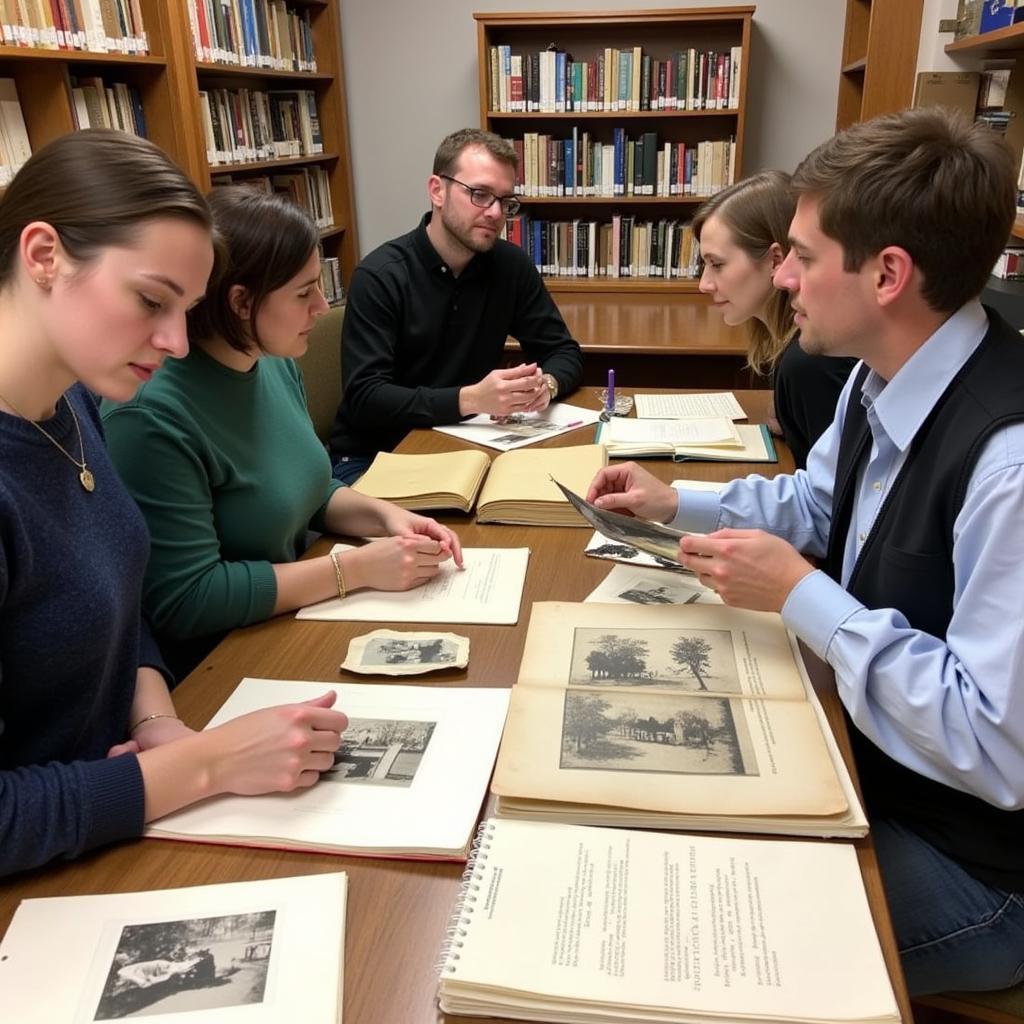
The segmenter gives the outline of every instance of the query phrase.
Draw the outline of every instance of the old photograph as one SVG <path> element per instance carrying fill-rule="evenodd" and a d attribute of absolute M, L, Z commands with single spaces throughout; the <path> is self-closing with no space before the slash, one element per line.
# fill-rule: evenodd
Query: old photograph
<path fill-rule="evenodd" d="M 413 781 L 436 726 L 436 722 L 386 719 L 365 719 L 352 717 L 342 737 L 342 746 L 335 752 L 333 768 L 322 774 L 321 780 L 344 783 L 409 787 Z"/>
<path fill-rule="evenodd" d="M 737 695 L 742 692 L 733 638 L 729 630 L 710 629 L 622 628 L 613 630 L 594 627 L 577 627 L 573 633 L 569 685 L 574 686 L 621 688 L 652 686 L 677 690 Z"/>
<path fill-rule="evenodd" d="M 600 558 L 641 567 L 647 567 L 663 569 L 679 574 L 693 576 L 692 572 L 673 560 L 645 552 L 632 545 L 619 540 L 611 540 L 595 530 L 583 553 L 590 557 Z"/>
<path fill-rule="evenodd" d="M 560 768 L 710 775 L 759 775 L 759 771 L 744 718 L 734 714 L 731 700 L 660 694 L 633 694 L 570 690 L 565 693 L 562 732 Z"/>
<path fill-rule="evenodd" d="M 361 660 L 363 666 L 396 664 L 439 665 L 451 664 L 455 661 L 457 653 L 457 645 L 451 641 L 436 637 L 428 639 L 407 639 L 394 637 L 373 639 L 365 647 Z"/>
<path fill-rule="evenodd" d="M 506 433 L 491 439 L 491 444 L 512 444 L 526 438 L 535 438 L 558 430 L 559 426 L 553 422 L 539 421 L 513 421 L 503 424 L 495 424 L 506 428 Z"/>
<path fill-rule="evenodd" d="M 465 668 L 469 658 L 469 638 L 454 633 L 414 632 L 379 629 L 353 638 L 350 642 L 346 658 L 339 668 L 358 674 L 399 676 L 420 674 L 454 668 Z"/>
<path fill-rule="evenodd" d="M 123 927 L 93 1020 L 101 1021 L 238 1006 L 263 1002 L 273 944 L 276 910 L 262 912 L 131 925 Z"/>

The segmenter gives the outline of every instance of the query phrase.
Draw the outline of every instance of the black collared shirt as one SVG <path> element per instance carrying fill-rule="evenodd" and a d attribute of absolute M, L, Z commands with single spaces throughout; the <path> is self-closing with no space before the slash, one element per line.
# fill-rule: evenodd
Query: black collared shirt
<path fill-rule="evenodd" d="M 475 383 L 502 364 L 506 337 L 517 338 L 528 361 L 535 361 L 558 381 L 560 397 L 578 388 L 582 377 L 582 355 L 529 257 L 520 247 L 500 239 L 490 252 L 475 255 L 457 278 L 440 257 L 426 235 L 429 213 L 415 230 L 381 246 L 360 262 L 351 279 L 342 331 L 342 399 L 331 435 L 331 451 L 338 455 L 372 456 L 379 450 L 392 450 L 410 429 L 460 421 L 458 398 L 461 387 Z"/>

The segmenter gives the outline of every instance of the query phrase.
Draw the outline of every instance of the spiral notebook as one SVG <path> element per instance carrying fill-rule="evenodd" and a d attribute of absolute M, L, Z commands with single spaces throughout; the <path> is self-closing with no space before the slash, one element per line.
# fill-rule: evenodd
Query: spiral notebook
<path fill-rule="evenodd" d="M 481 825 L 439 962 L 439 1004 L 447 1013 L 570 1022 L 705 1021 L 882 1024 L 901 1020 L 873 923 L 855 853 L 851 845 L 662 834 L 613 829 L 488 819 Z"/>

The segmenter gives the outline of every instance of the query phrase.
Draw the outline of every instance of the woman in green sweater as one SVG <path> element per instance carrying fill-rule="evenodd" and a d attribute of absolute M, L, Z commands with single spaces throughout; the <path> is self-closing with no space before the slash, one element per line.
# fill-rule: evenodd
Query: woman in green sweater
<path fill-rule="evenodd" d="M 283 197 L 242 187 L 216 188 L 209 198 L 217 230 L 226 244 L 226 267 L 189 318 L 190 353 L 166 366 L 128 402 L 104 404 L 103 419 L 112 458 L 150 527 L 152 549 L 144 585 L 144 605 L 171 666 L 179 673 L 193 667 L 226 631 L 358 588 L 406 590 L 431 579 L 450 556 L 461 566 L 461 551 L 456 534 L 431 519 L 356 493 L 332 480 L 329 459 L 309 420 L 300 372 L 293 359 L 305 353 L 311 328 L 328 307 L 319 288 L 318 230 L 306 212 Z M 389 538 L 337 555 L 299 561 L 309 531 Z"/>

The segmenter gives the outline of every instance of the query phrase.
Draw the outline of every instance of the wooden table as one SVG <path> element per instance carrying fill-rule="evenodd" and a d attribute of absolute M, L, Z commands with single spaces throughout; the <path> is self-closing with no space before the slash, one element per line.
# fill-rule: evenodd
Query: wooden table
<path fill-rule="evenodd" d="M 463 865 L 360 858 L 204 845 L 147 839 L 102 850 L 76 861 L 23 874 L 0 886 L 0 932 L 5 931 L 20 898 L 133 891 L 344 870 L 350 880 L 346 938 L 344 1024 L 426 1024 L 443 1019 L 484 1022 L 478 1018 L 445 1018 L 436 1007 L 436 962 L 463 869 Z M 581 555 L 588 532 L 580 529 L 476 525 L 471 516 L 456 514 L 439 517 L 457 528 L 466 546 L 530 546 L 532 553 L 518 626 L 458 626 L 472 640 L 469 669 L 441 671 L 422 678 L 425 684 L 507 686 L 515 682 L 532 601 L 544 600 L 580 601 L 608 574 L 609 563 Z M 367 624 L 300 621 L 284 616 L 230 634 L 175 692 L 176 705 L 187 723 L 197 728 L 206 723 L 243 676 L 340 681 L 339 667 L 351 638 L 373 627 Z M 882 945 L 905 1023 L 912 1020 L 870 839 L 855 843 Z M 793 471 L 791 455 L 781 444 L 778 466 L 650 461 L 646 464 L 664 480 L 680 476 L 723 481 L 748 471 Z M 809 655 L 807 663 L 845 756 L 851 758 L 842 715 L 828 668 Z M 454 439 L 432 431 L 414 431 L 398 450 L 427 453 L 460 447 Z M 770 398 L 768 392 L 740 392 L 736 394 L 754 422 L 763 422 Z M 565 434 L 547 443 L 569 445 L 592 441 L 594 427 Z M 574 403 L 598 405 L 592 390 L 573 395 Z M 323 551 L 328 541 L 321 541 L 315 551 Z"/>
<path fill-rule="evenodd" d="M 768 379 L 755 377 L 745 366 L 748 345 L 746 327 L 729 327 L 705 296 L 698 294 L 593 294 L 558 291 L 553 296 L 572 336 L 580 342 L 584 357 L 584 385 L 599 386 L 606 378 L 608 368 L 614 368 L 623 384 L 631 387 L 725 389 L 768 387 Z M 511 338 L 506 348 L 518 354 L 518 345 Z"/>

